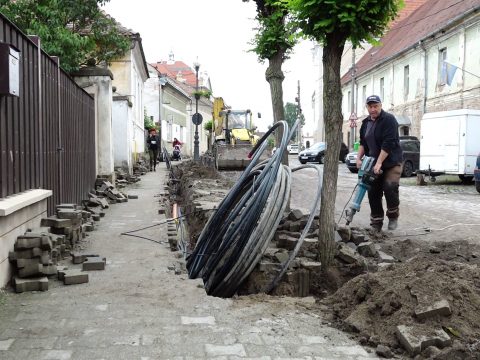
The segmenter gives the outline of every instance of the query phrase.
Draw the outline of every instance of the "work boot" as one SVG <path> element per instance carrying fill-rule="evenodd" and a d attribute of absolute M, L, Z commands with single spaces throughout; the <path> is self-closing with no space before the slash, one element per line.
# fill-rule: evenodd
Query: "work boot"
<path fill-rule="evenodd" d="M 395 230 L 397 228 L 398 224 L 398 219 L 396 218 L 389 218 L 388 229 L 389 230 Z"/>
<path fill-rule="evenodd" d="M 371 229 L 375 232 L 381 232 L 382 230 L 382 224 L 371 224 Z"/>

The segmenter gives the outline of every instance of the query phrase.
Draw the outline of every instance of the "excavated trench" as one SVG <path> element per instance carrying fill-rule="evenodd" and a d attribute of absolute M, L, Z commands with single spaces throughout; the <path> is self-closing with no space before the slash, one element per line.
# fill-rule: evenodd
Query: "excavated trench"
<path fill-rule="evenodd" d="M 334 263 L 326 274 L 320 271 L 320 264 L 317 260 L 318 234 L 318 218 L 315 219 L 298 253 L 279 283 L 269 294 L 277 296 L 314 296 L 317 300 L 318 307 L 329 314 L 331 321 L 339 327 L 356 335 L 360 343 L 376 347 L 380 355 L 406 358 L 415 356 L 419 359 L 480 359 L 480 248 L 463 241 L 430 243 L 423 243 L 420 239 L 404 238 L 390 239 L 388 234 L 377 235 L 360 228 L 339 228 L 337 232 L 337 247 Z M 186 257 L 191 253 L 201 232 L 212 214 L 239 177 L 239 173 L 222 173 L 192 162 L 185 162 L 172 167 L 167 208 L 172 208 L 175 202 L 183 217 L 178 228 L 183 228 L 177 235 L 178 244 L 172 247 L 182 248 Z M 237 296 L 260 293 L 276 276 L 294 248 L 307 221 L 308 215 L 297 209 L 291 209 L 282 219 L 271 242 L 257 265 L 238 289 Z M 414 338 L 410 344 L 403 339 L 406 334 Z"/>

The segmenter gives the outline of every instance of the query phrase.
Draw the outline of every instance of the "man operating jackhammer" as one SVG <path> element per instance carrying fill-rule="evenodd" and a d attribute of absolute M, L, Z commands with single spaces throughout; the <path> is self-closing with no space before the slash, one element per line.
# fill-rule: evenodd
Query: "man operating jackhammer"
<path fill-rule="evenodd" d="M 399 185 L 402 169 L 402 165 L 403 153 L 399 143 L 398 124 L 396 119 L 393 115 L 382 110 L 382 105 L 380 97 L 376 95 L 372 95 L 366 98 L 366 105 L 369 116 L 363 120 L 360 130 L 360 145 L 356 162 L 357 168 L 361 167 L 363 155 L 374 157 L 376 160 L 373 171 L 377 175 L 377 179 L 372 183 L 368 191 L 368 195 L 371 212 L 370 215 L 370 224 L 373 230 L 378 231 L 382 230 L 385 212 L 382 205 L 382 198 L 384 194 L 387 206 L 386 214 L 389 220 L 388 227 L 389 230 L 395 230 L 398 224 L 399 210 Z"/>

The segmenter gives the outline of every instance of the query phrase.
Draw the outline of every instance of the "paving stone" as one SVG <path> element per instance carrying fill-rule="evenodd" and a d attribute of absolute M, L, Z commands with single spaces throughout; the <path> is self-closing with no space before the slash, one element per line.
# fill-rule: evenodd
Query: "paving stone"
<path fill-rule="evenodd" d="M 360 255 L 367 257 L 373 257 L 376 255 L 377 251 L 373 242 L 366 242 L 362 243 L 357 246 L 357 250 Z"/>
<path fill-rule="evenodd" d="M 297 221 L 301 220 L 304 216 L 303 212 L 299 209 L 292 209 L 289 214 L 288 217 L 288 219 L 293 221 Z"/>
<path fill-rule="evenodd" d="M 50 350 L 46 351 L 43 351 L 42 354 L 41 359 L 44 360 L 67 360 L 71 359 L 73 352 L 74 351 L 68 350 Z"/>
<path fill-rule="evenodd" d="M 105 268 L 105 264 L 106 260 L 105 258 L 97 257 L 87 257 L 83 263 L 82 264 L 82 270 L 84 271 L 99 270 L 104 270 Z"/>
<path fill-rule="evenodd" d="M 9 339 L 5 340 L 0 340 L 0 351 L 5 351 L 9 349 L 11 345 L 15 340 L 16 339 Z"/>
<path fill-rule="evenodd" d="M 138 195 L 130 194 L 128 195 L 128 199 L 138 199 Z"/>
<path fill-rule="evenodd" d="M 52 264 L 48 264 L 50 265 L 43 266 L 42 270 L 42 274 L 48 276 L 56 275 L 57 273 L 57 266 Z"/>
<path fill-rule="evenodd" d="M 61 219 L 55 216 L 51 216 L 53 217 L 43 218 L 41 220 L 41 224 L 42 226 L 46 226 L 58 228 L 62 228 L 67 227 L 72 225 L 71 219 Z"/>
<path fill-rule="evenodd" d="M 48 277 L 42 277 L 27 279 L 22 279 L 18 277 L 14 277 L 14 286 L 16 293 L 20 293 L 28 291 L 48 291 Z"/>
<path fill-rule="evenodd" d="M 350 239 L 355 245 L 359 245 L 360 243 L 365 242 L 365 235 L 362 233 L 360 233 L 352 231 Z"/>
<path fill-rule="evenodd" d="M 351 248 L 347 246 L 341 245 L 338 250 L 338 252 L 336 256 L 342 260 L 343 261 L 349 264 L 357 262 L 357 258 L 354 250 Z"/>
<path fill-rule="evenodd" d="M 418 327 L 412 326 L 398 325 L 395 333 L 401 345 L 408 351 L 411 356 L 415 356 L 431 345 L 441 348 L 451 345 L 452 341 L 446 332 L 442 329 L 431 330 L 427 332 Z"/>
<path fill-rule="evenodd" d="M 89 277 L 88 273 L 80 271 L 81 270 L 75 269 L 71 269 L 73 270 L 65 270 L 64 269 L 62 278 L 65 285 L 70 285 L 77 284 L 88 283 L 89 279 Z"/>
<path fill-rule="evenodd" d="M 339 227 L 336 232 L 341 238 L 343 242 L 349 242 L 351 237 L 352 231 L 350 227 L 342 226 L 343 227 Z"/>
<path fill-rule="evenodd" d="M 438 315 L 443 316 L 448 316 L 452 314 L 452 312 L 448 301 L 444 299 L 429 305 L 420 305 L 416 307 L 415 311 L 415 315 L 418 319 L 422 320 L 433 317 Z"/>
<path fill-rule="evenodd" d="M 37 257 L 38 258 L 28 259 L 18 259 L 17 262 L 17 268 L 32 267 L 32 266 L 36 267 L 37 265 L 41 263 L 41 259 Z"/>
<path fill-rule="evenodd" d="M 95 221 L 100 221 L 101 217 L 99 214 L 92 214 L 92 219 Z"/>
<path fill-rule="evenodd" d="M 272 273 L 276 273 L 281 270 L 281 264 L 280 264 L 276 262 L 270 262 L 263 260 L 259 262 L 258 269 L 258 270 L 264 272 Z"/>
<path fill-rule="evenodd" d="M 79 210 L 66 209 L 62 209 L 57 212 L 57 217 L 60 219 L 66 219 L 77 220 L 82 219 L 82 212 Z"/>
<path fill-rule="evenodd" d="M 321 263 L 319 262 L 302 259 L 300 262 L 300 266 L 305 269 L 310 271 L 317 272 L 319 271 L 321 267 Z"/>
<path fill-rule="evenodd" d="M 395 258 L 381 251 L 378 251 L 377 253 L 379 260 L 379 262 L 386 263 L 393 263 L 395 262 Z"/>
<path fill-rule="evenodd" d="M 181 324 L 184 325 L 189 325 L 198 324 L 203 325 L 201 324 L 208 325 L 215 325 L 215 319 L 213 316 L 197 317 L 181 316 Z"/>
<path fill-rule="evenodd" d="M 27 263 L 25 267 L 19 269 L 18 272 L 18 276 L 22 278 L 33 276 L 36 276 L 42 274 L 43 266 L 43 265 L 38 262 L 36 263 L 28 264 Z"/>
<path fill-rule="evenodd" d="M 242 344 L 224 345 L 205 344 L 205 350 L 208 356 L 215 356 L 230 355 L 243 357 L 247 356 L 244 348 Z"/>
<path fill-rule="evenodd" d="M 69 269 L 67 266 L 57 266 L 57 273 L 58 279 L 62 281 L 64 277 L 65 271 Z"/>

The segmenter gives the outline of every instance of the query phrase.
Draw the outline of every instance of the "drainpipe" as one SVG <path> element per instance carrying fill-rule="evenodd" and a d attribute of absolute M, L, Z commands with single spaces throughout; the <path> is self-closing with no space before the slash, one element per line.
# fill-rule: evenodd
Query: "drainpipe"
<path fill-rule="evenodd" d="M 428 57 L 426 48 L 424 43 L 420 39 L 419 44 L 420 47 L 423 51 L 424 59 L 424 81 L 423 102 L 423 114 L 427 113 L 426 112 L 427 103 L 428 83 Z"/>

